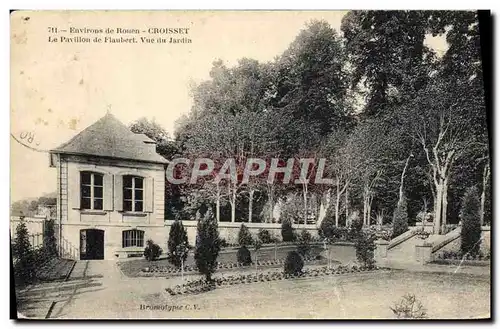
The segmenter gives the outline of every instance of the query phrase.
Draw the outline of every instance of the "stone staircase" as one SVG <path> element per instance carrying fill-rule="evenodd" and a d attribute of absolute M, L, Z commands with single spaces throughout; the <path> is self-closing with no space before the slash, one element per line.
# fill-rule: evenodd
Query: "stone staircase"
<path fill-rule="evenodd" d="M 388 250 L 387 255 L 388 261 L 392 262 L 401 263 L 416 263 L 415 254 L 415 246 L 422 241 L 419 237 L 413 234 L 408 238 L 389 249 Z"/>
<path fill-rule="evenodd" d="M 461 230 L 461 226 L 458 226 L 458 227 L 444 235 L 435 235 L 433 240 L 428 242 L 431 242 L 433 246 L 432 248 L 432 252 L 433 254 L 437 252 L 444 247 L 450 243 L 451 243 L 457 239 L 460 238 Z M 431 238 L 430 236 L 428 240 Z"/>
<path fill-rule="evenodd" d="M 405 233 L 390 241 L 387 247 L 387 257 L 386 261 L 387 265 L 398 264 L 413 264 L 417 263 L 416 245 L 420 245 L 424 242 L 417 234 L 418 229 L 417 228 L 411 229 Z M 431 234 L 425 241 L 425 243 L 432 245 L 431 251 L 433 255 L 447 245 L 453 242 L 460 237 L 461 227 L 457 227 L 457 228 L 449 232 L 445 235 L 435 235 Z"/>

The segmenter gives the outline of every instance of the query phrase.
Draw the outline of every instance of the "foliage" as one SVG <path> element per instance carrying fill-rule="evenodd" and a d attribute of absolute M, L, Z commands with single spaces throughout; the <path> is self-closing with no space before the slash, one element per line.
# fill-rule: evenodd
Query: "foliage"
<path fill-rule="evenodd" d="M 154 243 L 155 242 L 151 239 L 147 241 L 146 246 L 144 250 L 144 257 L 149 261 L 153 261 L 158 259 L 162 253 L 162 250 L 158 244 Z"/>
<path fill-rule="evenodd" d="M 14 272 L 16 280 L 16 284 L 22 284 L 32 282 L 35 278 L 35 254 L 30 243 L 29 238 L 29 234 L 24 219 L 21 218 L 21 222 L 17 225 L 16 230 L 15 240 L 12 248 L 12 252 L 14 259 Z"/>
<path fill-rule="evenodd" d="M 178 152 L 175 142 L 170 141 L 170 137 L 168 133 L 160 124 L 153 120 L 151 121 L 144 117 L 137 120 L 131 124 L 129 128 L 132 132 L 140 134 L 144 134 L 151 139 L 156 142 L 156 149 L 157 153 L 163 156 L 168 159 L 172 159 Z"/>
<path fill-rule="evenodd" d="M 307 122 L 313 125 L 317 125 L 319 134 L 323 136 L 334 128 L 348 124 L 351 108 L 346 101 L 348 83 L 345 68 L 346 58 L 341 39 L 335 30 L 325 21 L 311 21 L 299 34 L 286 50 L 277 60 L 275 68 L 277 77 L 276 90 L 277 94 L 272 100 L 272 104 L 288 111 L 293 119 L 298 122 Z"/>
<path fill-rule="evenodd" d="M 44 230 L 45 230 L 43 235 L 44 237 L 44 241 L 43 246 L 47 254 L 51 256 L 57 256 L 58 254 L 57 246 L 54 227 L 54 220 L 52 219 L 48 221 L 47 220 Z"/>
<path fill-rule="evenodd" d="M 473 187 L 466 190 L 463 200 L 461 214 L 462 225 L 461 234 L 461 251 L 464 256 L 468 254 L 474 256 L 478 254 L 480 249 L 481 236 L 480 213 L 479 215 L 480 203 L 477 188 Z"/>
<path fill-rule="evenodd" d="M 250 232 L 250 231 L 246 225 L 242 224 L 239 231 L 238 236 L 238 242 L 240 246 L 248 246 L 253 244 L 253 238 Z"/>
<path fill-rule="evenodd" d="M 11 215 L 16 216 L 32 216 L 36 215 L 39 207 L 46 207 L 50 209 L 50 215 L 55 215 L 56 196 L 54 198 L 55 193 L 51 193 L 33 200 L 31 199 L 26 199 L 13 202 L 11 206 Z"/>
<path fill-rule="evenodd" d="M 235 66 L 229 66 L 220 60 L 214 62 L 208 79 L 192 87 L 193 104 L 190 114 L 184 117 L 175 134 L 178 146 L 184 157 L 200 156 L 244 159 L 250 157 L 287 159 L 312 154 L 327 157 L 326 177 L 334 178 L 330 211 L 337 220 L 347 217 L 348 227 L 352 213 L 363 211 L 363 224 L 369 224 L 375 213 L 380 218 L 391 219 L 391 215 L 381 216 L 397 204 L 399 187 L 407 197 L 407 216 L 410 221 L 421 211 L 443 214 L 443 224 L 457 222 L 461 199 L 465 186 L 482 185 L 485 217 L 489 217 L 491 205 L 491 183 L 482 183 L 481 173 L 489 156 L 484 97 L 478 18 L 476 12 L 454 11 L 352 11 L 343 16 L 340 35 L 325 21 L 312 21 L 305 26 L 285 51 L 270 62 L 263 63 L 247 58 L 241 58 Z M 179 202 L 180 213 L 193 217 L 200 199 L 216 206 L 216 217 L 234 221 L 238 218 L 271 219 L 276 200 L 287 200 L 281 210 L 281 221 L 290 220 L 292 224 L 302 220 L 307 208 L 299 194 L 304 187 L 299 185 L 268 184 L 259 176 L 247 184 L 222 182 L 219 187 L 209 176 L 204 182 L 185 188 L 165 200 L 187 199 L 186 203 Z M 430 35 L 446 39 L 448 48 L 440 57 L 427 41 Z M 439 182 L 438 170 L 447 174 Z M 264 215 L 259 207 L 266 203 Z M 336 232 L 328 232 L 323 234 L 335 236 Z M 440 198 L 435 198 L 438 186 Z"/>
<path fill-rule="evenodd" d="M 281 229 L 282 241 L 285 242 L 290 242 L 295 240 L 295 236 L 294 229 L 293 229 L 291 221 L 287 219 L 282 220 Z"/>
<path fill-rule="evenodd" d="M 254 249 L 256 252 L 261 249 L 262 245 L 262 241 L 257 237 L 258 238 L 254 239 L 253 243 Z"/>
<path fill-rule="evenodd" d="M 335 224 L 335 218 L 331 216 L 324 218 L 318 230 L 319 236 L 323 239 L 328 239 L 329 241 L 344 240 L 348 238 L 348 232 L 347 228 L 343 227 L 337 227 Z"/>
<path fill-rule="evenodd" d="M 388 109 L 388 105 L 398 101 L 402 91 L 417 89 L 426 83 L 428 75 L 433 66 L 435 59 L 434 51 L 423 42 L 428 29 L 427 22 L 430 13 L 423 11 L 351 11 L 343 17 L 341 27 L 346 42 L 345 46 L 352 66 L 351 85 L 355 88 L 358 84 L 363 83 L 367 100 L 363 112 L 368 115 L 374 115 Z M 410 76 L 414 84 L 405 82 Z"/>
<path fill-rule="evenodd" d="M 238 249 L 237 256 L 237 261 L 239 264 L 243 264 L 245 266 L 252 264 L 251 254 L 247 247 L 246 246 L 242 246 Z"/>
<path fill-rule="evenodd" d="M 308 255 L 310 253 L 311 247 L 312 236 L 311 235 L 306 229 L 302 230 L 300 235 L 298 239 L 297 251 L 304 257 Z"/>
<path fill-rule="evenodd" d="M 491 250 L 489 249 L 486 253 L 480 250 L 479 251 L 476 255 L 467 254 L 463 254 L 460 250 L 460 252 L 445 250 L 437 254 L 437 259 L 440 260 L 457 260 L 461 261 L 466 260 L 476 260 L 485 261 L 489 260 L 491 255 L 490 254 Z"/>
<path fill-rule="evenodd" d="M 207 281 L 212 281 L 211 275 L 215 272 L 217 265 L 217 259 L 220 249 L 220 242 L 218 229 L 218 225 L 214 217 L 212 210 L 210 208 L 205 213 L 202 219 L 200 215 L 198 219 L 196 248 L 194 256 L 197 268 L 201 274 L 205 275 Z"/>
<path fill-rule="evenodd" d="M 375 262 L 374 258 L 375 242 L 374 244 L 375 239 L 375 235 L 369 233 L 365 233 L 361 232 L 358 236 L 355 242 L 356 257 L 359 263 L 363 264 L 363 266 L 369 268 L 373 268 Z"/>
<path fill-rule="evenodd" d="M 292 223 L 300 223 L 303 219 L 303 208 L 304 206 L 302 198 L 298 198 L 295 194 L 294 196 L 288 197 L 282 207 L 280 214 L 280 220 L 283 224 L 283 221 L 288 220 Z"/>
<path fill-rule="evenodd" d="M 394 307 L 389 307 L 398 319 L 420 319 L 427 318 L 427 312 L 420 301 L 416 297 L 414 294 L 405 294 L 399 302 L 395 303 Z"/>
<path fill-rule="evenodd" d="M 301 273 L 303 268 L 304 264 L 303 260 L 299 253 L 295 251 L 290 251 L 287 255 L 284 266 L 284 273 L 287 275 L 297 275 Z"/>
<path fill-rule="evenodd" d="M 353 220 L 350 227 L 349 232 L 350 237 L 355 240 L 356 240 L 361 233 L 362 233 L 363 223 L 361 219 L 357 218 L 358 219 Z"/>
<path fill-rule="evenodd" d="M 273 243 L 275 242 L 275 238 L 271 236 L 270 232 L 269 231 L 265 229 L 261 229 L 258 233 L 258 238 L 265 244 Z"/>
<path fill-rule="evenodd" d="M 224 248 L 229 246 L 229 244 L 226 240 L 225 238 L 220 238 L 220 244 L 221 248 Z"/>
<path fill-rule="evenodd" d="M 408 221 L 407 202 L 405 196 L 397 206 L 394 212 L 393 221 L 393 234 L 392 238 L 394 238 L 404 233 L 408 230 Z"/>
<path fill-rule="evenodd" d="M 168 252 L 169 250 L 168 258 L 169 262 L 174 265 L 180 267 L 182 263 L 187 259 L 188 253 L 189 244 L 188 239 L 187 232 L 183 225 L 181 221 L 175 220 L 170 229 L 168 243 Z"/>

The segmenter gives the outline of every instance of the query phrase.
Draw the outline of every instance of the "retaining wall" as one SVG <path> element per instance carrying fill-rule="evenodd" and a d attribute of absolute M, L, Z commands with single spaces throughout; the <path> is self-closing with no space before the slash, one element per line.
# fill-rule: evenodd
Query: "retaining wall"
<path fill-rule="evenodd" d="M 242 224 L 248 227 L 252 235 L 256 236 L 261 229 L 265 229 L 270 232 L 271 236 L 276 237 L 281 241 L 282 240 L 281 231 L 281 224 L 277 223 L 252 223 L 244 222 L 246 223 L 236 222 L 219 222 L 218 226 L 220 237 L 225 239 L 228 244 L 238 243 L 238 233 Z M 188 235 L 189 243 L 194 245 L 196 240 L 197 225 L 197 221 L 182 221 L 183 224 L 186 229 Z M 298 225 L 294 224 L 293 226 L 297 233 L 305 229 L 314 237 L 318 237 L 318 230 L 316 225 L 307 224 L 307 225 L 302 224 Z M 166 236 L 168 237 L 170 230 L 170 228 L 174 221 L 169 220 L 165 221 Z"/>

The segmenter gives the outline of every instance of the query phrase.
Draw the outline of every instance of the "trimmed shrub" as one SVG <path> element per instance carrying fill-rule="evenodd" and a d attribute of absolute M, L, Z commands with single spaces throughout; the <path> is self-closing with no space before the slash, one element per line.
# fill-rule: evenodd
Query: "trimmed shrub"
<path fill-rule="evenodd" d="M 245 266 L 252 264 L 251 254 L 247 247 L 246 246 L 242 246 L 238 249 L 237 256 L 237 262 L 244 265 Z"/>
<path fill-rule="evenodd" d="M 45 226 L 44 229 L 44 241 L 43 246 L 46 253 L 50 256 L 57 256 L 58 254 L 56 240 L 54 226 L 54 219 L 47 221 Z"/>
<path fill-rule="evenodd" d="M 323 219 L 323 220 L 319 228 L 318 229 L 318 233 L 321 238 L 326 239 L 332 239 L 334 235 L 334 231 L 336 227 L 335 224 L 335 220 L 332 216 L 328 216 Z"/>
<path fill-rule="evenodd" d="M 169 250 L 168 258 L 169 262 L 175 266 L 180 267 L 182 263 L 186 260 L 188 255 L 187 253 L 188 245 L 189 247 L 187 232 L 183 225 L 181 221 L 175 220 L 170 229 L 168 243 L 168 252 Z"/>
<path fill-rule="evenodd" d="M 290 251 L 287 255 L 284 266 L 284 273 L 287 275 L 297 275 L 301 273 L 304 265 L 302 258 L 298 252 L 294 251 Z"/>
<path fill-rule="evenodd" d="M 474 256 L 478 255 L 480 248 L 481 235 L 480 214 L 480 202 L 477 189 L 478 188 L 472 187 L 467 189 L 463 198 L 462 205 L 461 214 L 460 214 L 462 222 L 461 237 L 461 251 L 462 255 L 468 254 Z"/>
<path fill-rule="evenodd" d="M 290 220 L 289 219 L 285 219 L 282 221 L 281 230 L 282 238 L 283 242 L 290 242 L 295 240 L 295 233 Z"/>
<path fill-rule="evenodd" d="M 303 229 L 298 239 L 299 242 L 297 246 L 297 250 L 302 256 L 306 256 L 310 253 L 311 249 L 311 244 L 312 236 L 307 230 Z"/>
<path fill-rule="evenodd" d="M 153 261 L 158 259 L 162 253 L 162 251 L 158 244 L 155 244 L 151 239 L 147 241 L 146 246 L 144 250 L 144 257 L 149 261 Z"/>
<path fill-rule="evenodd" d="M 225 238 L 222 238 L 218 241 L 220 241 L 220 244 L 221 248 L 224 248 L 229 246 L 229 242 L 228 244 Z"/>
<path fill-rule="evenodd" d="M 349 235 L 348 239 L 356 241 L 360 234 L 361 234 L 363 226 L 363 223 L 361 219 L 357 218 L 355 218 L 352 222 L 350 227 L 349 230 Z"/>
<path fill-rule="evenodd" d="M 220 249 L 220 242 L 218 229 L 218 225 L 214 217 L 212 210 L 208 208 L 203 218 L 198 218 L 197 235 L 195 255 L 194 256 L 197 267 L 200 273 L 204 275 L 207 282 L 212 282 L 211 275 L 215 272 L 217 265 L 217 259 Z"/>
<path fill-rule="evenodd" d="M 397 206 L 394 212 L 393 219 L 393 233 L 392 238 L 395 238 L 400 235 L 408 231 L 408 219 L 407 202 L 405 197 L 403 197 L 401 201 Z"/>
<path fill-rule="evenodd" d="M 358 234 L 358 237 L 355 242 L 356 256 L 359 263 L 368 268 L 373 268 L 375 262 L 374 258 L 375 242 L 374 244 L 375 239 L 375 235 L 370 233 L 364 233 L 362 232 Z"/>
<path fill-rule="evenodd" d="M 258 233 L 258 237 L 263 244 L 266 244 L 275 242 L 269 231 L 265 229 L 261 229 Z"/>
<path fill-rule="evenodd" d="M 253 244 L 253 239 L 251 234 L 247 226 L 243 224 L 242 224 L 239 231 L 238 236 L 238 242 L 240 246 L 248 246 Z"/>
<path fill-rule="evenodd" d="M 349 238 L 349 233 L 346 227 L 339 227 L 335 226 L 335 219 L 330 217 L 331 218 L 325 218 L 322 222 L 318 230 L 318 234 L 321 239 L 327 239 L 331 241 L 345 240 Z"/>

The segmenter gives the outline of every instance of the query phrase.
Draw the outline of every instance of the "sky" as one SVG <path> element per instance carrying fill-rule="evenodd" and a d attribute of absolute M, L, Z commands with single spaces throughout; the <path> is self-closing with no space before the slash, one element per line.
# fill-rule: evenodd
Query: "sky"
<path fill-rule="evenodd" d="M 172 135 L 176 120 L 191 109 L 190 86 L 209 78 L 208 74 L 214 60 L 221 59 L 229 66 L 235 65 L 240 58 L 246 57 L 264 61 L 271 61 L 285 50 L 309 20 L 324 19 L 339 32 L 343 11 L 207 12 L 164 12 L 160 11 L 126 12 L 21 12 L 11 14 L 11 135 L 38 151 L 24 147 L 11 137 L 11 201 L 41 196 L 56 190 L 56 169 L 49 167 L 49 157 L 46 151 L 56 147 L 99 119 L 109 111 L 126 125 L 141 117 L 153 118 Z M 60 31 L 72 29 L 137 29 L 143 32 L 138 35 L 121 35 L 126 38 L 135 36 L 139 43 L 131 44 L 49 42 L 49 38 L 60 40 L 60 37 L 104 37 L 104 34 L 79 34 Z M 145 44 L 140 42 L 140 37 L 158 37 L 147 33 L 148 28 L 189 28 L 188 36 L 192 43 Z M 441 54 L 447 46 L 441 38 L 430 38 L 426 41 Z M 58 34 L 54 33 L 52 28 L 58 28 Z"/>

